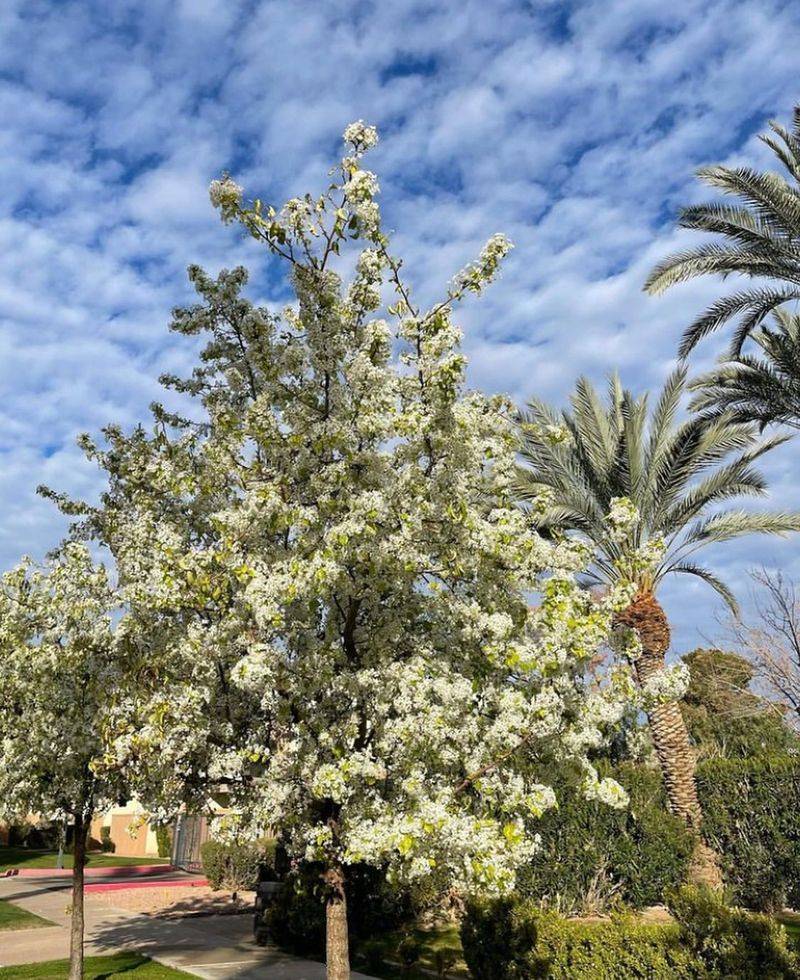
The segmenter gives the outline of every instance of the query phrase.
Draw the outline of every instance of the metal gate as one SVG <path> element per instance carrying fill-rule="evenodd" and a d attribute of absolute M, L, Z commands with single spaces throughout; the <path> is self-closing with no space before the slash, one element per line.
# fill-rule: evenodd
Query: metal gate
<path fill-rule="evenodd" d="M 175 826 L 171 862 L 173 866 L 189 872 L 200 873 L 202 869 L 200 850 L 202 845 L 210 837 L 207 819 L 203 816 L 190 814 L 178 816 Z"/>

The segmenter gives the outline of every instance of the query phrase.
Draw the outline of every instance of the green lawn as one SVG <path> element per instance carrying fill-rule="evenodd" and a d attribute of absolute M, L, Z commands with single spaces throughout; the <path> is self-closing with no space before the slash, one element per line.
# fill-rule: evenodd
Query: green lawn
<path fill-rule="evenodd" d="M 29 912 L 11 902 L 0 900 L 0 931 L 28 929 L 54 925 L 50 921 Z"/>
<path fill-rule="evenodd" d="M 114 955 L 95 957 L 88 957 L 85 961 L 85 980 L 110 980 L 115 977 L 124 980 L 177 980 L 191 975 L 161 965 L 143 956 L 131 953 L 122 953 Z M 68 960 L 61 960 L 29 965 L 0 968 L 0 980 L 65 980 L 68 976 Z"/>
<path fill-rule="evenodd" d="M 0 872 L 13 868 L 56 868 L 57 853 L 53 851 L 41 850 L 18 847 L 0 847 Z M 170 859 L 162 858 L 140 857 L 128 857 L 118 856 L 112 853 L 91 852 L 88 858 L 88 867 L 107 867 L 126 866 L 146 864 L 168 864 Z M 72 868 L 73 854 L 65 853 L 64 858 L 64 868 Z"/>

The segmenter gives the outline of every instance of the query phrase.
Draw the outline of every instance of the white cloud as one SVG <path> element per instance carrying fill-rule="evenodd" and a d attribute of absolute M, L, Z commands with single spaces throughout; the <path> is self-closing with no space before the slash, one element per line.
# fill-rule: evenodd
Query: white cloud
<path fill-rule="evenodd" d="M 218 224 L 205 195 L 209 178 L 229 168 L 251 193 L 279 203 L 284 196 L 321 186 L 344 124 L 359 116 L 379 124 L 384 135 L 373 164 L 380 171 L 387 216 L 421 297 L 433 295 L 494 231 L 505 231 L 517 245 L 500 281 L 482 301 L 462 311 L 474 384 L 563 401 L 579 372 L 599 380 L 615 366 L 636 389 L 659 384 L 672 365 L 678 336 L 697 310 L 719 291 L 714 283 L 686 285 L 655 301 L 640 292 L 651 264 L 685 239 L 673 232 L 672 216 L 680 203 L 706 196 L 691 178 L 696 165 L 718 159 L 769 160 L 754 137 L 768 116 L 787 117 L 799 95 L 796 71 L 800 10 L 780 0 L 587 0 L 575 3 L 396 0 L 390 3 L 296 0 L 86 3 L 9 0 L 0 6 L 0 166 L 5 177 L 0 188 L 0 375 L 4 396 L 0 413 L 0 565 L 51 547 L 64 524 L 33 491 L 43 481 L 80 493 L 96 493 L 96 479 L 71 445 L 77 431 L 144 417 L 160 371 L 189 363 L 191 347 L 165 331 L 171 306 L 188 298 L 184 266 L 197 260 L 212 270 L 242 262 L 253 270 L 253 294 L 270 296 L 273 284 L 257 246 Z M 749 541 L 714 555 L 716 565 L 740 584 L 747 564 L 773 557 L 800 570 L 800 546 Z M 783 506 L 800 505 L 788 447 L 768 463 L 776 498 Z M 675 584 L 667 594 L 683 646 L 692 641 L 697 608 Z M 698 352 L 697 367 L 711 360 L 721 343 L 707 342 Z M 713 610 L 711 595 L 698 594 L 701 610 Z"/>

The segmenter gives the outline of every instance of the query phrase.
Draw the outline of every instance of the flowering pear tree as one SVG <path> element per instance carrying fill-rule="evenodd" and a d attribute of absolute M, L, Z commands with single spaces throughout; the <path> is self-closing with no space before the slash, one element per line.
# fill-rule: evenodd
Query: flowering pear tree
<path fill-rule="evenodd" d="M 584 670 L 609 632 L 612 616 L 629 598 L 623 587 L 599 599 L 581 589 L 576 578 L 591 556 L 577 542 L 546 542 L 511 495 L 517 441 L 510 402 L 468 390 L 454 306 L 490 284 L 511 244 L 497 234 L 427 310 L 417 305 L 381 226 L 376 175 L 362 167 L 363 154 L 378 141 L 375 129 L 358 122 L 345 130 L 346 156 L 325 194 L 289 200 L 279 211 L 257 200 L 245 204 L 242 190 L 228 177 L 211 184 L 211 198 L 225 222 L 236 222 L 287 266 L 295 300 L 279 313 L 252 304 L 241 294 L 248 277 L 241 267 L 212 278 L 194 266 L 189 273 L 201 302 L 174 312 L 172 330 L 208 339 L 192 377 L 164 382 L 196 400 L 190 420 L 156 407 L 152 434 L 106 429 L 104 445 L 84 444 L 109 476 L 108 490 L 98 508 L 60 501 L 112 549 L 127 610 L 122 627 L 158 679 L 116 741 L 116 759 L 138 775 L 138 793 L 162 819 L 182 805 L 226 804 L 228 831 L 256 836 L 275 827 L 294 858 L 322 864 L 326 886 L 328 977 L 348 977 L 347 869 L 358 862 L 379 866 L 398 883 L 497 895 L 513 888 L 516 869 L 538 846 L 524 826 L 556 803 L 553 790 L 535 779 L 536 759 L 556 756 L 582 773 L 586 792 L 619 807 L 627 798 L 616 782 L 600 779 L 585 757 L 620 716 L 633 689 L 624 670 L 591 696 L 584 693 Z"/>
<path fill-rule="evenodd" d="M 83 977 L 83 884 L 86 841 L 93 813 L 119 798 L 124 791 L 117 774 L 110 768 L 105 775 L 98 774 L 108 754 L 121 676 L 110 616 L 115 597 L 104 568 L 94 564 L 85 545 L 68 543 L 40 569 L 26 561 L 1 577 L 0 593 L 0 816 L 13 821 L 34 813 L 48 819 L 69 820 L 74 834 L 73 893 L 71 927 L 70 980 Z"/>

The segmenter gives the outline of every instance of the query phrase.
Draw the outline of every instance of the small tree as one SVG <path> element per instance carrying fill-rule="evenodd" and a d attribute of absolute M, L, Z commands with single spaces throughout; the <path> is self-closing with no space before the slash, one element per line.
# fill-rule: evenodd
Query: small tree
<path fill-rule="evenodd" d="M 83 977 L 83 887 L 86 841 L 93 813 L 119 797 L 122 789 L 118 776 L 98 774 L 106 754 L 120 676 L 110 614 L 115 598 L 104 567 L 95 565 L 84 545 L 68 543 L 40 569 L 27 561 L 3 576 L 0 592 L 0 814 L 13 820 L 34 812 L 50 819 L 69 820 L 73 833 L 73 854 L 70 980 Z"/>
<path fill-rule="evenodd" d="M 182 804 L 205 807 L 212 798 L 225 801 L 235 833 L 257 837 L 273 826 L 295 859 L 321 866 L 326 896 L 328 977 L 348 978 L 347 868 L 358 863 L 386 868 L 392 880 L 470 893 L 505 893 L 537 841 L 525 835 L 523 821 L 555 803 L 552 790 L 535 779 L 539 753 L 581 766 L 587 792 L 618 806 L 626 799 L 614 781 L 601 781 L 585 758 L 632 689 L 627 674 L 586 698 L 582 676 L 627 595 L 613 590 L 599 601 L 581 589 L 575 577 L 589 555 L 580 543 L 546 543 L 509 493 L 517 443 L 508 400 L 464 391 L 465 363 L 452 305 L 489 284 L 510 244 L 497 235 L 427 311 L 416 305 L 380 225 L 376 177 L 361 167 L 361 155 L 377 141 L 375 130 L 358 122 L 346 130 L 347 155 L 326 194 L 290 200 L 279 212 L 256 199 L 248 207 L 230 178 L 212 184 L 212 202 L 288 265 L 297 302 L 279 316 L 244 299 L 245 270 L 224 271 L 215 280 L 194 266 L 189 273 L 202 302 L 174 312 L 173 330 L 208 340 L 191 378 L 166 382 L 199 400 L 191 422 L 157 409 L 154 435 L 107 430 L 108 449 L 85 445 L 109 474 L 109 490 L 98 510 L 67 503 L 113 549 L 129 611 L 123 625 L 159 682 L 119 740 L 119 756 L 140 774 L 139 797 L 151 801 L 161 820 Z M 336 256 L 357 238 L 360 254 L 335 272 Z M 528 600 L 533 589 L 541 593 L 535 611 Z"/>
<path fill-rule="evenodd" d="M 753 589 L 753 614 L 746 620 L 734 617 L 730 620 L 728 632 L 730 642 L 739 648 L 753 666 L 756 680 L 775 702 L 775 710 L 781 711 L 780 705 L 788 707 L 787 718 L 795 728 L 800 728 L 800 596 L 796 582 L 781 573 L 763 568 L 752 573 Z"/>
<path fill-rule="evenodd" d="M 769 758 L 795 752 L 800 748 L 796 734 L 786 723 L 784 706 L 755 693 L 751 687 L 757 669 L 743 655 L 713 648 L 698 648 L 684 656 L 683 661 L 689 667 L 690 681 L 681 704 L 681 711 L 700 760 L 707 758 Z"/>

